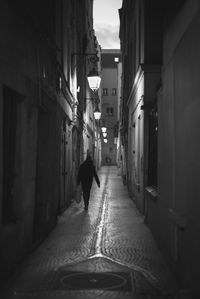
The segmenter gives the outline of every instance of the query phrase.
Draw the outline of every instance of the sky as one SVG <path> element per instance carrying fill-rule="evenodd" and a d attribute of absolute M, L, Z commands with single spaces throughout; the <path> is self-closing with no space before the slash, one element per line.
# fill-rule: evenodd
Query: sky
<path fill-rule="evenodd" d="M 94 9 L 93 13 L 94 19 L 94 25 L 95 33 L 97 37 L 97 39 L 102 49 L 119 49 L 120 47 L 119 32 L 119 18 L 118 9 L 121 8 L 122 4 L 122 0 L 94 0 Z"/>

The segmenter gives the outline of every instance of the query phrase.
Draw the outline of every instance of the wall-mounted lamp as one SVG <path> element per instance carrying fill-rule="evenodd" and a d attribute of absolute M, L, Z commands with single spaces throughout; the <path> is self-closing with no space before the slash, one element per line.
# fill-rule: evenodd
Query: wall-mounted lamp
<path fill-rule="evenodd" d="M 93 68 L 89 73 L 87 77 L 90 89 L 91 88 L 95 93 L 99 88 L 101 80 L 101 76 L 100 78 L 99 74 L 95 68 Z M 99 61 L 99 56 L 98 58 L 97 53 L 72 53 L 72 56 L 76 55 L 77 56 L 87 56 L 91 57 L 89 58 L 90 62 L 94 64 Z"/>
<path fill-rule="evenodd" d="M 107 129 L 106 127 L 102 127 L 101 129 L 103 134 L 104 133 L 108 130 Z"/>
<path fill-rule="evenodd" d="M 104 132 L 102 133 L 104 138 L 108 137 L 107 136 L 107 132 Z"/>
<path fill-rule="evenodd" d="M 96 107 L 94 111 L 94 116 L 95 120 L 99 120 L 101 117 L 101 112 L 100 111 L 97 102 L 98 104 L 99 100 L 98 98 L 85 98 L 85 101 L 96 101 Z"/>
<path fill-rule="evenodd" d="M 94 116 L 95 120 L 99 120 L 101 117 L 101 113 L 98 106 L 97 106 L 94 112 Z"/>
<path fill-rule="evenodd" d="M 87 77 L 89 85 L 90 88 L 95 92 L 99 89 L 100 85 L 101 79 L 98 73 L 94 68 L 92 71 L 90 71 Z"/>

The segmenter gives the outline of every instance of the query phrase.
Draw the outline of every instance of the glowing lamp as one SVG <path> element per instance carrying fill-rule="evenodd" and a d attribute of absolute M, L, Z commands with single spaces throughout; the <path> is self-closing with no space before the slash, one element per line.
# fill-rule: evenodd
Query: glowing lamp
<path fill-rule="evenodd" d="M 98 90 L 100 85 L 101 79 L 98 73 L 94 68 L 92 71 L 91 70 L 87 77 L 89 85 L 89 86 L 94 92 Z"/>
<path fill-rule="evenodd" d="M 97 106 L 94 112 L 94 116 L 95 120 L 99 120 L 101 117 L 101 113 L 98 107 L 99 106 Z"/>

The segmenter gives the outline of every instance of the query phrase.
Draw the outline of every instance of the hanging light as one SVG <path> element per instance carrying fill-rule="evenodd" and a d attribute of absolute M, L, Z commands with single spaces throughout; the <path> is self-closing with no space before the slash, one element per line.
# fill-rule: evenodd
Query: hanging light
<path fill-rule="evenodd" d="M 99 120 L 101 117 L 101 113 L 98 106 L 97 106 L 94 112 L 94 116 L 95 120 Z"/>
<path fill-rule="evenodd" d="M 109 141 L 106 139 L 107 138 L 103 139 L 104 143 L 107 143 Z"/>
<path fill-rule="evenodd" d="M 97 91 L 98 90 L 100 85 L 101 79 L 98 73 L 94 68 L 92 71 L 90 71 L 87 77 L 89 85 L 89 86 L 93 91 Z"/>
<path fill-rule="evenodd" d="M 102 127 L 101 129 L 103 133 L 105 133 L 107 129 L 106 127 Z"/>
<path fill-rule="evenodd" d="M 103 137 L 106 138 L 107 136 L 107 132 L 103 132 Z"/>

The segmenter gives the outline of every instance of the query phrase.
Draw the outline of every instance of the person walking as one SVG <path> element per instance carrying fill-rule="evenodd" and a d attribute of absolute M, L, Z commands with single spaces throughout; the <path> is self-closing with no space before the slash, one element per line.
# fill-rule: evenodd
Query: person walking
<path fill-rule="evenodd" d="M 90 197 L 90 192 L 92 185 L 93 181 L 93 177 L 94 177 L 99 188 L 100 188 L 100 182 L 93 163 L 91 156 L 88 154 L 86 159 L 79 167 L 77 179 L 77 185 L 81 185 L 79 184 L 81 183 L 83 195 L 85 210 L 88 210 L 89 201 Z"/>

